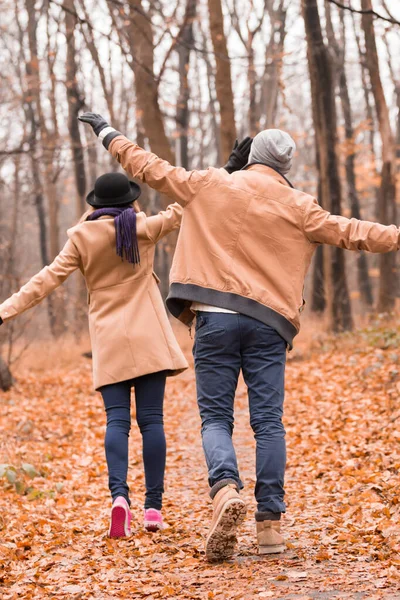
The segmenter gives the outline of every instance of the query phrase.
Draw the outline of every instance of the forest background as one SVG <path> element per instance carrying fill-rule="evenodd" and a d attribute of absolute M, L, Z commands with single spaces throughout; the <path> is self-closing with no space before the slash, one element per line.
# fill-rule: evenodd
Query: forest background
<path fill-rule="evenodd" d="M 400 71 L 396 57 L 400 50 L 400 9 L 397 0 L 326 1 L 306 0 L 128 0 L 1 0 L 0 51 L 1 76 L 0 107 L 0 299 L 4 299 L 56 255 L 66 240 L 66 229 L 77 221 L 85 207 L 85 197 L 101 173 L 119 168 L 86 127 L 78 123 L 76 115 L 85 110 L 99 112 L 127 136 L 171 162 L 192 169 L 223 165 L 236 139 L 255 134 L 264 127 L 287 129 L 297 142 L 297 151 L 290 177 L 296 187 L 317 196 L 321 204 L 333 213 L 389 223 L 398 223 L 400 135 Z M 306 284 L 307 320 L 313 330 L 349 330 L 374 315 L 394 311 L 399 293 L 396 253 L 380 256 L 347 253 L 339 249 L 319 248 Z M 8 365 L 13 365 L 33 342 L 70 337 L 79 342 L 86 332 L 86 296 L 79 273 L 40 306 L 0 331 L 0 354 Z M 168 289 L 168 274 L 175 241 L 172 237 L 158 248 L 156 269 L 161 278 L 164 297 Z M 145 187 L 140 204 L 147 213 L 155 213 L 169 202 Z"/>
<path fill-rule="evenodd" d="M 0 328 L 0 387 L 11 389 L 0 393 L 0 596 L 6 600 L 46 598 L 245 600 L 269 598 L 273 600 L 400 600 L 400 525 L 399 366 L 400 327 L 395 317 L 400 295 L 396 252 L 382 257 L 332 248 L 318 249 L 306 281 L 302 334 L 288 357 L 284 424 L 287 432 L 286 513 L 281 526 L 289 548 L 282 556 L 258 557 L 254 521 L 254 441 L 249 424 L 245 383 L 240 380 L 235 401 L 235 439 L 248 510 L 234 561 L 211 567 L 204 559 L 204 542 L 211 516 L 201 438 L 189 333 L 176 329 L 192 367 L 167 384 L 165 422 L 168 449 L 164 514 L 168 529 L 153 537 L 141 529 L 144 484 L 140 433 L 134 421 L 130 438 L 129 483 L 131 487 L 133 536 L 125 541 L 106 538 L 110 505 L 103 445 L 105 417 L 100 395 L 92 391 L 91 362 L 80 354 L 89 350 L 85 289 L 79 272 L 40 306 Z M 77 114 L 89 109 L 100 113 L 128 137 L 175 164 L 191 169 L 223 165 L 235 141 L 269 126 L 285 129 L 296 139 L 297 150 L 290 178 L 295 187 L 317 196 L 320 203 L 333 213 L 398 224 L 400 141 L 400 2 L 396 0 L 0 0 L 0 302 L 55 256 L 66 240 L 66 229 L 78 221 L 97 175 L 119 168 L 88 128 L 77 122 Z M 175 240 L 171 235 L 158 249 L 156 267 L 165 297 Z M 140 206 L 151 215 L 169 202 L 144 187 Z"/>

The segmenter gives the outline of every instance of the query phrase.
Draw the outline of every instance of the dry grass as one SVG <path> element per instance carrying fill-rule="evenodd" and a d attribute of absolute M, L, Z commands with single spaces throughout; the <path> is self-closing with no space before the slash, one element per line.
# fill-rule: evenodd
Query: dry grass
<path fill-rule="evenodd" d="M 12 367 L 14 371 L 22 372 L 24 371 L 45 372 L 50 368 L 74 368 L 79 366 L 83 360 L 88 361 L 82 355 L 90 351 L 90 340 L 88 335 L 83 335 L 79 341 L 72 335 L 66 335 L 57 340 L 49 338 L 34 342 L 33 340 Z M 319 317 L 309 313 L 302 317 L 301 331 L 295 339 L 294 349 L 288 355 L 289 360 L 301 360 L 309 358 L 311 354 L 325 348 L 327 344 L 331 346 L 347 344 L 349 338 L 345 335 L 333 336 L 329 329 L 329 320 L 325 317 Z M 377 328 L 396 329 L 399 321 L 397 317 L 383 318 L 372 317 L 366 313 L 358 316 L 355 321 L 355 333 L 368 329 L 371 325 Z M 192 348 L 194 340 L 195 329 L 193 325 L 191 330 L 175 319 L 171 319 L 172 326 L 179 343 L 192 366 Z M 26 345 L 26 341 L 19 341 L 21 348 Z M 15 347 L 15 355 L 19 355 L 19 348 Z"/>

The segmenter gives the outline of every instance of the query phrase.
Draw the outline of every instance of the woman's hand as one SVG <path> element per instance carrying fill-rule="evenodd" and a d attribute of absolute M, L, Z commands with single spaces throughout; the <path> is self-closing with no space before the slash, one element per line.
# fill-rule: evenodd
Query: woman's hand
<path fill-rule="evenodd" d="M 116 137 L 122 134 L 111 126 L 108 123 L 100 114 L 89 112 L 85 112 L 77 118 L 82 122 L 87 123 L 93 128 L 94 133 L 98 136 L 104 147 L 108 150 L 109 145 L 112 140 Z"/>
<path fill-rule="evenodd" d="M 86 112 L 79 116 L 78 120 L 89 124 L 93 129 L 94 133 L 98 136 L 102 130 L 110 126 L 104 118 L 99 114 L 94 113 L 90 112 Z"/>

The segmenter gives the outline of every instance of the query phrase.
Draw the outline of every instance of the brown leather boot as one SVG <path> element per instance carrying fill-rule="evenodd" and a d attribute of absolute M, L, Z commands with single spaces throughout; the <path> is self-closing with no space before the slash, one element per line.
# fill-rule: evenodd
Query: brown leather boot
<path fill-rule="evenodd" d="M 259 554 L 271 554 L 284 552 L 286 548 L 284 539 L 280 532 L 280 521 L 275 521 L 265 520 L 263 521 L 256 522 L 257 530 L 257 536 L 259 548 Z"/>
<path fill-rule="evenodd" d="M 229 558 L 233 555 L 237 541 L 236 534 L 237 528 L 244 520 L 246 513 L 246 504 L 240 497 L 235 485 L 233 484 L 227 484 L 217 492 L 213 499 L 213 516 L 205 547 L 206 557 L 209 561 L 219 561 Z"/>

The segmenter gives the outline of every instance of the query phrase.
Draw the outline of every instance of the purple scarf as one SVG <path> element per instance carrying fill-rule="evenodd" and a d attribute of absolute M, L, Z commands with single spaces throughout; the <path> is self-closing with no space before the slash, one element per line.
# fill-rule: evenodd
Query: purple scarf
<path fill-rule="evenodd" d="M 88 216 L 87 220 L 92 221 L 104 216 L 109 216 L 114 217 L 114 221 L 116 233 L 116 249 L 117 255 L 133 264 L 140 264 L 140 258 L 137 238 L 136 223 L 136 212 L 130 207 L 126 208 L 118 207 L 111 207 L 107 208 L 101 208 L 96 210 Z"/>

